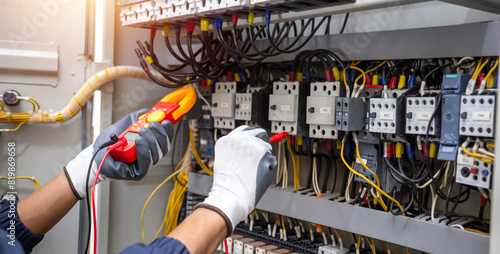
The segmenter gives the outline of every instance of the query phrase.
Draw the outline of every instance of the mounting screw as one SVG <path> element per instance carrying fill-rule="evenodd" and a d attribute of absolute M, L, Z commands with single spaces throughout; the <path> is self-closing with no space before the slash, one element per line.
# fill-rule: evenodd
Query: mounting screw
<path fill-rule="evenodd" d="M 308 109 L 309 114 L 310 113 L 314 113 L 315 109 L 314 111 L 314 107 L 312 107 Z"/>
<path fill-rule="evenodd" d="M 270 108 L 272 110 L 276 110 L 277 106 L 276 108 L 276 105 L 271 105 Z"/>
<path fill-rule="evenodd" d="M 218 104 L 217 103 L 213 103 L 212 105 L 213 107 L 217 107 Z"/>
<path fill-rule="evenodd" d="M 14 105 L 16 105 L 21 101 L 17 98 L 21 96 L 18 91 L 13 90 L 9 90 L 5 92 L 4 92 L 3 96 L 3 100 L 5 103 L 5 104 L 13 106 Z"/>

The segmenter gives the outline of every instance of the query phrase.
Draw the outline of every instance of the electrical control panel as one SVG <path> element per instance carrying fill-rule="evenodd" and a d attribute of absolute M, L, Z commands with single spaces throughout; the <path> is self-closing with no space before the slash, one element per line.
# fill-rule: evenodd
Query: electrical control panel
<path fill-rule="evenodd" d="M 494 137 L 494 125 L 496 105 L 496 95 L 462 95 L 460 102 L 460 125 L 459 134 L 463 136 L 490 137 Z"/>
<path fill-rule="evenodd" d="M 317 82 L 311 84 L 310 91 L 311 95 L 307 97 L 307 104 L 306 123 L 309 124 L 309 136 L 316 138 L 326 138 L 335 139 L 339 136 L 335 124 L 335 118 L 336 112 L 335 107 L 336 103 L 335 99 L 340 96 L 340 82 Z"/>
<path fill-rule="evenodd" d="M 271 132 L 287 132 L 291 135 L 306 136 L 309 134 L 305 118 L 306 112 L 306 100 L 309 93 L 309 82 L 275 82 L 273 85 L 273 94 L 270 95 L 269 100 L 269 119 L 272 123 Z"/>
<path fill-rule="evenodd" d="M 431 97 L 411 97 L 407 98 L 406 103 L 406 128 L 405 133 L 408 134 L 420 135 L 424 135 L 428 134 L 432 136 L 439 135 L 441 134 L 440 129 L 440 124 L 441 120 L 440 113 L 438 110 L 435 116 L 432 120 L 429 126 L 429 122 L 431 119 L 432 115 L 436 110 L 438 106 L 437 103 L 438 101 L 436 96 Z M 428 125 L 429 129 L 427 131 Z"/>
<path fill-rule="evenodd" d="M 456 182 L 467 185 L 487 189 L 489 189 L 491 185 L 492 165 L 482 161 L 476 158 L 468 156 L 463 150 L 462 147 L 459 147 L 458 152 L 456 168 Z M 472 152 L 470 148 L 467 148 L 469 152 Z"/>
<path fill-rule="evenodd" d="M 364 98 L 354 98 L 336 97 L 336 115 L 335 122 L 337 130 L 346 131 L 357 131 L 362 130 L 366 126 L 367 122 L 367 104 Z"/>
<path fill-rule="evenodd" d="M 212 96 L 212 115 L 214 119 L 214 127 L 222 129 L 234 129 L 236 124 L 235 123 L 235 100 L 237 88 L 237 82 L 218 82 L 214 85 L 216 86 L 215 92 Z"/>

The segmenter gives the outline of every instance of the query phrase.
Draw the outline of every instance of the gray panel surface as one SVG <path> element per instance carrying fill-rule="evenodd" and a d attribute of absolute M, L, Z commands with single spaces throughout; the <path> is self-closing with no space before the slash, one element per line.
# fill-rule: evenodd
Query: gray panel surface
<path fill-rule="evenodd" d="M 500 41 L 500 21 L 488 22 L 438 27 L 363 33 L 326 35 L 320 36 L 316 36 L 301 50 L 328 49 L 339 54 L 344 60 L 404 59 L 441 58 L 468 56 L 493 56 L 498 55 L 498 41 Z M 293 60 L 300 51 L 292 54 L 285 54 L 265 59 L 264 62 L 270 62 L 289 61 Z M 265 40 L 256 41 L 258 48 L 265 48 L 269 43 Z M 282 44 L 284 48 L 296 38 L 286 38 Z M 391 47 L 387 45 L 398 45 L 398 47 Z M 299 43 L 305 39 L 301 39 Z M 362 40 L 369 40 L 366 42 Z"/>

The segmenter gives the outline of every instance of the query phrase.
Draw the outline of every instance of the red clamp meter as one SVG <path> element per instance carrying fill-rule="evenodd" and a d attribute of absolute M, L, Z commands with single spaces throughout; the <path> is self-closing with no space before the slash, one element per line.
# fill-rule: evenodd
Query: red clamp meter
<path fill-rule="evenodd" d="M 134 162 L 137 158 L 135 147 L 135 140 L 139 135 L 140 128 L 148 128 L 150 123 L 155 122 L 160 123 L 165 120 L 168 120 L 174 124 L 180 120 L 194 105 L 196 101 L 196 93 L 194 89 L 189 87 L 185 87 L 174 91 L 166 96 L 161 100 L 148 112 L 140 116 L 138 120 L 124 131 L 124 132 L 117 137 L 120 139 L 126 138 L 127 142 L 125 146 L 118 147 L 110 152 L 111 156 L 116 160 L 128 163 Z"/>

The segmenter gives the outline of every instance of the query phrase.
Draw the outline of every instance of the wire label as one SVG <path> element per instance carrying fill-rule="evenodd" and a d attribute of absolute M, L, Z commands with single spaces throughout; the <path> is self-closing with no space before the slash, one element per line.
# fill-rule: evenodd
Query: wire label
<path fill-rule="evenodd" d="M 318 113 L 323 114 L 331 114 L 331 107 L 320 107 L 320 112 Z"/>
<path fill-rule="evenodd" d="M 290 111 L 291 110 L 291 106 L 289 105 L 280 105 L 280 111 Z"/>
<path fill-rule="evenodd" d="M 473 120 L 476 121 L 489 121 L 491 118 L 491 113 L 489 112 L 479 112 L 475 111 L 477 112 L 473 112 Z"/>

